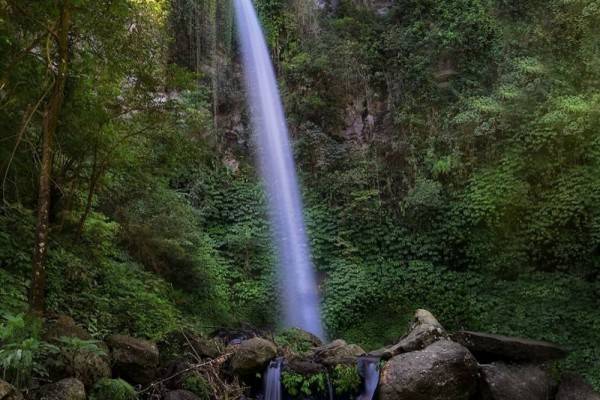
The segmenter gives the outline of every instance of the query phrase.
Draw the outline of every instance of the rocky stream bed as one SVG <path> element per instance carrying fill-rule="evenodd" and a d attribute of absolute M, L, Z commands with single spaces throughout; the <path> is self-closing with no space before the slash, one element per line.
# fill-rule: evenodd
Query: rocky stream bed
<path fill-rule="evenodd" d="M 251 331 L 219 331 L 212 337 L 203 337 L 184 330 L 175 332 L 159 343 L 121 335 L 113 335 L 97 345 L 102 351 L 81 351 L 74 354 L 68 367 L 48 360 L 50 375 L 45 380 L 37 380 L 27 391 L 19 391 L 7 382 L 0 380 L 0 400 L 83 400 L 87 398 L 98 400 L 156 399 L 161 400 L 244 399 L 262 398 L 263 373 L 271 361 L 277 358 L 282 359 L 281 374 L 284 399 L 355 399 L 361 391 L 364 374 L 358 366 L 360 359 L 376 360 L 380 384 L 375 398 L 382 400 L 600 400 L 600 396 L 579 376 L 569 373 L 558 374 L 552 366 L 568 353 L 560 346 L 546 342 L 467 331 L 448 333 L 430 312 L 418 309 L 408 334 L 393 345 L 368 353 L 359 346 L 338 339 L 325 344 L 311 334 L 298 330 L 289 331 L 283 340 Z M 50 342 L 67 337 L 90 341 L 92 336 L 68 317 L 60 316 L 48 322 L 45 328 L 45 339 Z M 112 383 L 124 381 L 134 387 L 137 393 L 111 392 Z"/>

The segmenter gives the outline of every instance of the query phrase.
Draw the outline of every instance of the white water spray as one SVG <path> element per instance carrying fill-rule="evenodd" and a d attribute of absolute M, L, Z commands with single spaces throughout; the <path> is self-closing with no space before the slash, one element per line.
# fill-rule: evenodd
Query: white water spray
<path fill-rule="evenodd" d="M 252 115 L 252 122 L 258 145 L 261 170 L 267 191 L 272 230 L 276 244 L 280 267 L 279 272 L 282 288 L 285 324 L 289 327 L 297 327 L 324 338 L 320 315 L 319 299 L 302 212 L 302 207 L 286 121 L 273 67 L 262 30 L 258 18 L 251 0 L 234 0 L 238 30 L 244 65 L 246 86 Z"/>

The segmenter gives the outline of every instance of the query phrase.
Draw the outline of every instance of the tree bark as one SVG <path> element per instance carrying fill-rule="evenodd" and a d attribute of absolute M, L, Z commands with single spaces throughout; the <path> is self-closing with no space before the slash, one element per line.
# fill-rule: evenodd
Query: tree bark
<path fill-rule="evenodd" d="M 103 170 L 104 166 L 98 167 L 98 149 L 96 144 L 94 151 L 92 170 L 89 182 L 88 192 L 85 209 L 79 220 L 76 236 L 76 240 L 78 241 L 81 239 L 85 225 L 85 223 L 91 211 L 93 203 L 94 196 L 96 189 L 97 184 L 104 171 Z"/>
<path fill-rule="evenodd" d="M 55 40 L 57 48 L 57 63 L 58 67 L 55 81 L 49 101 L 44 111 L 42 131 L 42 147 L 41 162 L 38 192 L 38 201 L 37 224 L 32 262 L 32 278 L 30 298 L 30 308 L 32 313 L 39 316 L 43 316 L 45 309 L 46 271 L 46 258 L 48 249 L 50 204 L 51 200 L 50 194 L 52 174 L 53 140 L 58 124 L 60 114 L 64 101 L 64 93 L 69 64 L 69 34 L 71 23 L 69 5 L 69 0 L 63 0 Z"/>

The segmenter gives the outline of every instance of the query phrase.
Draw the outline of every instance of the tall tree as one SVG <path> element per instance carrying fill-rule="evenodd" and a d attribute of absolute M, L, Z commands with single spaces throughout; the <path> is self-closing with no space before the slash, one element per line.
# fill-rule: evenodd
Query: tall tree
<path fill-rule="evenodd" d="M 60 115 L 64 102 L 65 87 L 69 65 L 69 34 L 71 26 L 70 0 L 63 0 L 60 9 L 60 13 L 55 28 L 51 28 L 51 35 L 54 40 L 56 47 L 55 59 L 53 64 L 58 66 L 54 78 L 54 83 L 50 97 L 43 113 L 41 162 L 38 189 L 37 224 L 34 249 L 32 261 L 32 276 L 30 306 L 34 314 L 43 315 L 45 308 L 46 256 L 48 251 L 50 202 L 51 198 L 50 194 L 52 173 L 53 147 L 53 140 L 58 124 Z M 52 70 L 52 63 L 49 63 L 48 68 Z"/>

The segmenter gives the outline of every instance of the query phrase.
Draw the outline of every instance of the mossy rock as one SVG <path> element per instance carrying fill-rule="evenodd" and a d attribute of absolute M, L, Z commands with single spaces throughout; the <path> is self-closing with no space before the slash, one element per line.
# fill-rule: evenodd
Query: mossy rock
<path fill-rule="evenodd" d="M 314 335 L 298 328 L 290 328 L 281 332 L 274 338 L 276 343 L 279 347 L 288 349 L 293 352 L 301 354 L 307 352 L 311 349 L 323 345 L 322 341 Z"/>
<path fill-rule="evenodd" d="M 101 379 L 94 387 L 90 395 L 90 400 L 137 400 L 137 395 L 135 389 L 128 383 L 121 379 Z"/>

